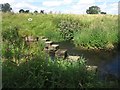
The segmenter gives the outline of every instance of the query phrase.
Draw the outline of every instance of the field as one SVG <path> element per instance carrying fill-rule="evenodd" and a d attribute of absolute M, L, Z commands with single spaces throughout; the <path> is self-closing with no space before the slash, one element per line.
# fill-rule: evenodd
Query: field
<path fill-rule="evenodd" d="M 25 14 L 3 13 L 2 16 L 2 36 L 3 44 L 2 53 L 3 61 L 2 59 L 3 65 L 2 69 L 3 73 L 3 87 L 12 87 L 27 88 L 25 87 L 32 88 L 90 88 L 92 87 L 97 88 L 104 87 L 102 88 L 109 87 L 117 87 L 117 80 L 109 82 L 105 81 L 100 81 L 97 75 L 97 74 L 94 73 L 85 69 L 85 58 L 81 57 L 79 61 L 77 62 L 69 62 L 62 59 L 57 58 L 53 61 L 43 50 L 44 46 L 43 42 L 39 41 L 38 41 L 37 45 L 36 43 L 31 46 L 33 47 L 28 47 L 24 42 L 22 38 L 22 37 L 27 36 L 33 36 L 37 37 L 44 36 L 48 38 L 54 42 L 69 41 L 73 41 L 76 47 L 79 47 L 87 49 L 101 49 L 110 50 L 117 49 L 117 45 L 119 44 L 118 33 L 118 16 L 116 15 L 83 15 L 61 14 L 31 14 L 33 13 Z M 33 55 L 29 57 L 25 57 L 23 56 L 29 54 L 32 53 Z M 16 64 L 12 62 L 10 62 L 14 60 L 18 63 Z M 25 63 L 23 62 L 28 61 Z"/>
<path fill-rule="evenodd" d="M 16 26 L 20 29 L 20 33 L 26 35 L 33 35 L 38 36 L 42 35 L 47 37 L 54 41 L 59 41 L 72 39 L 70 38 L 73 37 L 74 41 L 77 47 L 78 46 L 92 47 L 103 48 L 107 47 L 107 45 L 115 46 L 118 42 L 118 16 L 116 15 L 60 15 L 56 14 L 56 15 L 51 14 L 47 15 L 42 15 L 36 14 L 38 15 L 26 14 L 16 14 L 14 15 L 7 14 L 3 15 L 3 23 L 2 21 L 3 27 L 3 32 L 6 28 Z M 33 21 L 28 21 L 29 18 L 33 19 L 31 20 Z M 50 33 L 53 32 L 55 33 Z"/>

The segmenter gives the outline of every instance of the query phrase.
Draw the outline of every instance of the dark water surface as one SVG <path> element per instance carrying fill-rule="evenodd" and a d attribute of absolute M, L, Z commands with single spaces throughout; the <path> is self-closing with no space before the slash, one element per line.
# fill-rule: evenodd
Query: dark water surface
<path fill-rule="evenodd" d="M 120 74 L 119 69 L 120 71 L 120 66 L 117 64 L 120 64 L 120 53 L 116 50 L 107 51 L 103 50 L 87 50 L 80 48 L 75 47 L 75 46 L 72 42 L 68 42 L 67 41 L 63 42 L 58 42 L 59 46 L 60 44 L 60 49 L 66 49 L 68 50 L 68 54 L 71 55 L 77 55 L 81 56 L 86 59 L 88 65 L 93 65 L 98 66 L 98 70 L 100 71 L 100 75 L 103 77 L 105 75 L 109 75 L 107 74 L 111 75 L 116 76 L 114 77 L 120 78 Z"/>

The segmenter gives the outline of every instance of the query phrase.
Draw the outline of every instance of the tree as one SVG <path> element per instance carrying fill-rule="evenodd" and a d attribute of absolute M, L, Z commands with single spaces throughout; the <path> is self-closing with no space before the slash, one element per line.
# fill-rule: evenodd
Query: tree
<path fill-rule="evenodd" d="M 37 9 L 36 11 L 35 9 L 34 13 L 38 13 Z"/>
<path fill-rule="evenodd" d="M 86 13 L 89 14 L 99 14 L 101 11 L 99 7 L 97 6 L 90 6 L 92 7 L 88 7 L 90 8 L 86 10 Z"/>
<path fill-rule="evenodd" d="M 20 8 L 19 13 L 24 13 L 25 12 L 22 8 L 21 10 Z"/>
<path fill-rule="evenodd" d="M 29 13 L 29 10 L 26 10 L 25 13 Z"/>
<path fill-rule="evenodd" d="M 101 12 L 101 14 L 108 14 L 105 12 Z"/>
<path fill-rule="evenodd" d="M 44 14 L 44 10 L 41 10 L 40 13 L 43 14 Z"/>
<path fill-rule="evenodd" d="M 4 12 L 11 12 L 12 8 L 11 8 L 9 3 L 4 3 L 6 4 L 1 4 L 1 11 Z"/>

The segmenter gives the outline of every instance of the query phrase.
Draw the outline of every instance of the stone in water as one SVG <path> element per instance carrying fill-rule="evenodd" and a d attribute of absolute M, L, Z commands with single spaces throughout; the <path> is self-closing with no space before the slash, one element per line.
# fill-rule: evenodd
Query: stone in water
<path fill-rule="evenodd" d="M 99 67 L 96 66 L 86 66 L 87 70 L 89 71 L 93 71 L 95 74 L 97 72 L 97 68 Z"/>
<path fill-rule="evenodd" d="M 51 49 L 55 50 L 55 51 L 59 49 L 59 45 L 57 44 L 52 44 L 51 47 Z"/>
<path fill-rule="evenodd" d="M 80 56 L 68 56 L 67 59 L 71 61 L 78 61 L 80 58 Z"/>
<path fill-rule="evenodd" d="M 56 51 L 55 54 L 56 57 L 65 59 L 67 56 L 67 50 L 65 49 L 60 49 Z"/>
<path fill-rule="evenodd" d="M 45 42 L 46 46 L 46 47 L 50 47 L 50 44 L 51 46 L 53 42 L 51 41 L 47 41 Z"/>

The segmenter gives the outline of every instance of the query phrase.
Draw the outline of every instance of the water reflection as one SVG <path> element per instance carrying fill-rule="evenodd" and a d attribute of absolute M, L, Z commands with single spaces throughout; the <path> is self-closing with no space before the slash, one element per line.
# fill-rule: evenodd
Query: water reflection
<path fill-rule="evenodd" d="M 104 64 L 100 66 L 101 75 L 103 76 L 107 74 L 112 75 L 113 75 L 118 78 L 120 79 L 120 70 L 119 72 L 120 68 L 120 65 L 119 67 L 120 61 L 120 57 L 118 53 L 116 56 L 117 57 L 111 58 L 113 59 L 109 62 L 105 63 Z"/>

